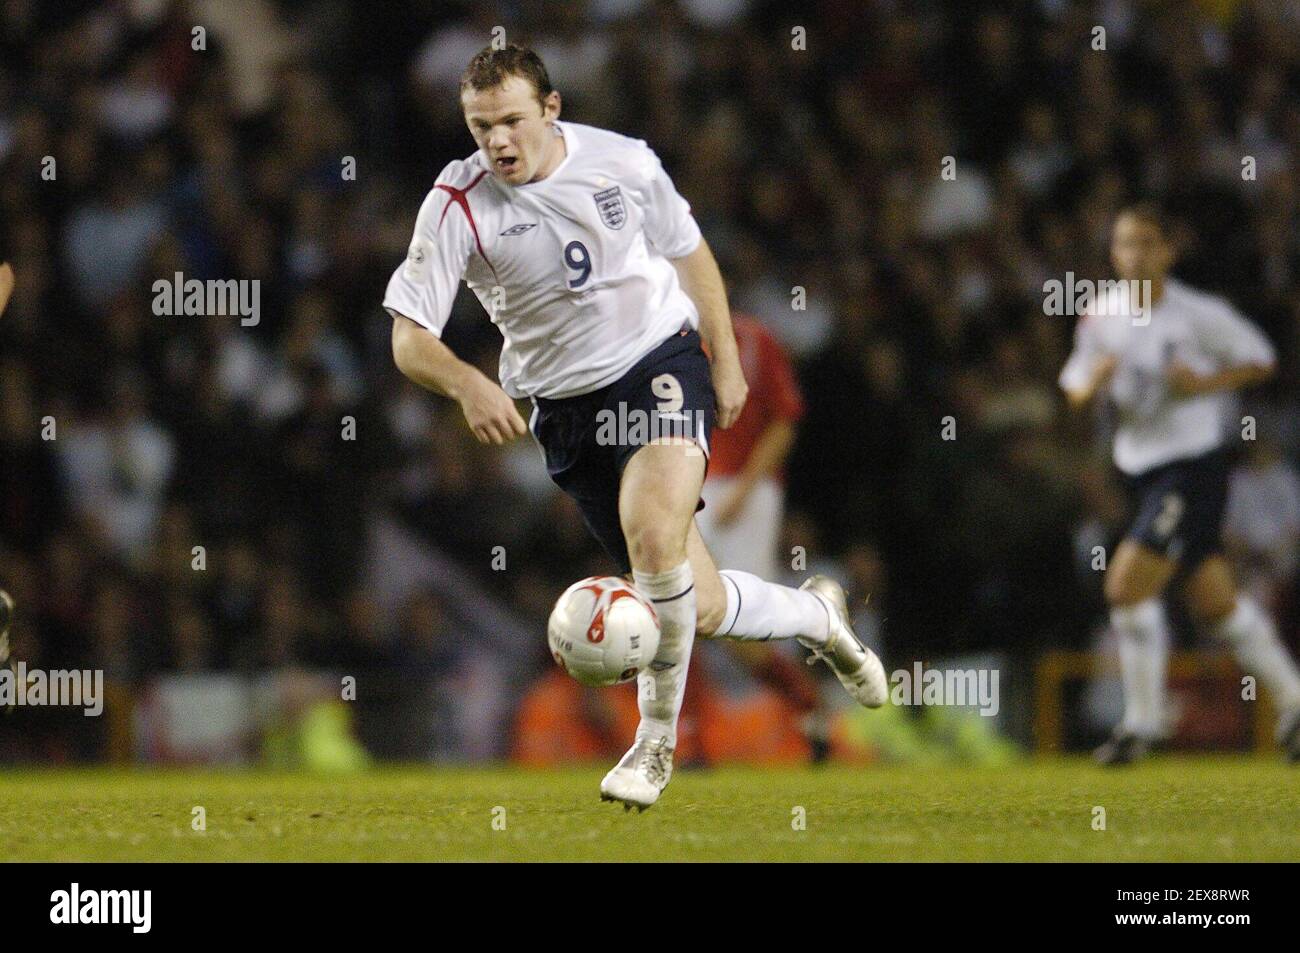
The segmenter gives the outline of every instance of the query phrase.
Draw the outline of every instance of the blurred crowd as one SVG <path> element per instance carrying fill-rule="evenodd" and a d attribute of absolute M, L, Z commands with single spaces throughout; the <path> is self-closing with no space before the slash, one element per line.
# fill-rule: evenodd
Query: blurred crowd
<path fill-rule="evenodd" d="M 414 389 L 392 366 L 382 289 L 404 254 L 420 201 L 445 163 L 474 149 L 459 113 L 458 76 L 496 29 L 539 50 L 563 99 L 563 117 L 645 138 L 661 156 L 719 258 L 733 303 L 768 323 L 795 359 L 809 408 L 789 463 L 786 543 L 867 596 L 887 663 L 991 649 L 1023 659 L 1046 647 L 1087 645 L 1101 600 L 1087 554 L 1122 529 L 1123 505 L 1108 464 L 1102 419 L 1068 417 L 1054 382 L 1069 348 L 1073 320 L 1043 313 L 1044 281 L 1109 276 L 1105 245 L 1113 212 L 1133 197 L 1160 197 L 1176 213 L 1184 279 L 1230 298 L 1278 344 L 1282 373 L 1250 402 L 1261 424 L 1235 479 L 1228 531 L 1242 568 L 1294 631 L 1300 496 L 1300 2 L 1292 0 L 928 2 L 924 0 L 611 0 L 481 3 L 315 0 L 0 0 L 0 239 L 18 279 L 0 328 L 0 579 L 21 605 L 14 652 L 34 667 L 98 667 L 129 686 L 161 673 L 309 668 L 385 672 L 394 682 L 444 679 L 508 722 L 530 674 L 547 670 L 543 625 L 554 597 L 573 579 L 610 570 L 570 502 L 550 486 L 535 445 L 479 447 L 453 404 Z M 180 272 L 187 278 L 261 280 L 261 318 L 157 316 L 152 283 Z M 499 336 L 466 292 L 444 340 L 493 375 Z M 437 570 L 391 586 L 394 556 L 375 540 L 396 527 Z M 454 606 L 469 586 L 515 625 L 487 625 Z"/>

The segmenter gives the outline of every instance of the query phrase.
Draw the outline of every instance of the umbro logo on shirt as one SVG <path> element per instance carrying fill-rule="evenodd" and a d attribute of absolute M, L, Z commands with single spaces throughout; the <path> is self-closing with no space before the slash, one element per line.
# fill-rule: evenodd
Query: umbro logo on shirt
<path fill-rule="evenodd" d="M 522 234 L 532 228 L 536 227 L 536 223 L 529 223 L 525 224 L 519 224 L 511 227 L 501 232 L 500 236 L 510 237 Z"/>

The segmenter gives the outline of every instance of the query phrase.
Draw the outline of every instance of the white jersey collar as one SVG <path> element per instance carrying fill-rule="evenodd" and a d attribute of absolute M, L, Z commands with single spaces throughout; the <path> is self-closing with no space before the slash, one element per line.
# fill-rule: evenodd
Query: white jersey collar
<path fill-rule="evenodd" d="M 545 185 L 558 177 L 570 162 L 579 148 L 578 138 L 573 127 L 555 119 L 553 125 L 559 135 L 563 137 L 566 150 L 566 154 L 559 165 L 545 178 L 540 180 L 521 184 L 513 187 L 517 189 L 530 189 Z"/>

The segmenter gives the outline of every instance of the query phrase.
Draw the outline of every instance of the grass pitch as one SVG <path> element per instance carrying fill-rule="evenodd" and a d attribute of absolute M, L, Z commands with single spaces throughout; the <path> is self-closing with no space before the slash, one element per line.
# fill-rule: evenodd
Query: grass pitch
<path fill-rule="evenodd" d="M 349 777 L 222 771 L 41 770 L 0 772 L 0 859 L 19 861 L 480 861 L 610 860 L 777 861 L 1017 860 L 1030 861 L 1294 861 L 1300 857 L 1300 770 L 1276 761 L 1245 757 L 1165 758 L 1123 770 L 1104 771 L 1080 759 L 1039 761 L 996 769 L 876 767 L 679 771 L 660 803 L 642 815 L 599 802 L 597 790 L 606 765 L 551 771 L 417 767 L 387 768 Z M 203 808 L 207 831 L 193 830 L 196 807 Z M 1105 808 L 1105 830 L 1094 830 L 1097 807 Z"/>

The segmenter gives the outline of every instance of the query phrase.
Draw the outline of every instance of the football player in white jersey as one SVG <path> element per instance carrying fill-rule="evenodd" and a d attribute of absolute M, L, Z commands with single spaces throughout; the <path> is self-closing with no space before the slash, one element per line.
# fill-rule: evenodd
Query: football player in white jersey
<path fill-rule="evenodd" d="M 1268 379 L 1275 372 L 1275 351 L 1265 336 L 1224 300 L 1194 290 L 1168 275 L 1176 255 L 1159 208 L 1144 202 L 1122 210 L 1113 227 L 1111 258 L 1122 285 L 1077 322 L 1075 347 L 1059 378 L 1070 404 L 1079 409 L 1100 395 L 1110 400 L 1117 415 L 1113 457 L 1128 486 L 1134 519 L 1109 563 L 1103 587 L 1118 641 L 1125 699 L 1124 718 L 1095 756 L 1104 764 L 1125 764 L 1142 756 L 1164 733 L 1164 682 L 1169 638 L 1161 594 L 1178 568 L 1186 570 L 1186 597 L 1191 616 L 1230 645 L 1243 669 L 1271 691 L 1280 709 L 1277 737 L 1291 761 L 1300 760 L 1300 677 L 1266 612 L 1237 588 L 1220 539 L 1232 445 L 1242 426 L 1235 392 Z M 1149 301 L 1134 301 L 1128 291 L 1149 282 Z"/>
<path fill-rule="evenodd" d="M 859 703 L 878 708 L 888 697 L 883 666 L 852 632 L 842 590 L 831 580 L 815 576 L 796 591 L 742 572 L 718 572 L 693 523 L 707 464 L 709 426 L 730 426 L 747 397 L 721 274 L 686 204 L 647 143 L 594 127 L 559 121 L 561 102 L 535 52 L 515 45 L 478 53 L 461 81 L 461 106 L 478 151 L 445 167 L 420 209 L 407 258 L 390 279 L 383 305 L 392 316 L 395 364 L 411 381 L 456 400 L 477 439 L 498 444 L 531 432 L 542 447 L 551 478 L 578 502 L 589 528 L 659 611 L 662 635 L 656 659 L 638 679 L 639 726 L 632 747 L 601 783 L 600 796 L 642 809 L 654 803 L 670 778 L 678 719 L 694 635 L 743 639 L 796 638 L 825 661 Z M 498 384 L 455 356 L 439 338 L 463 279 L 504 334 Z M 632 424 L 613 437 L 598 424 L 609 417 Z M 530 425 L 515 410 L 518 397 L 533 401 Z"/>

